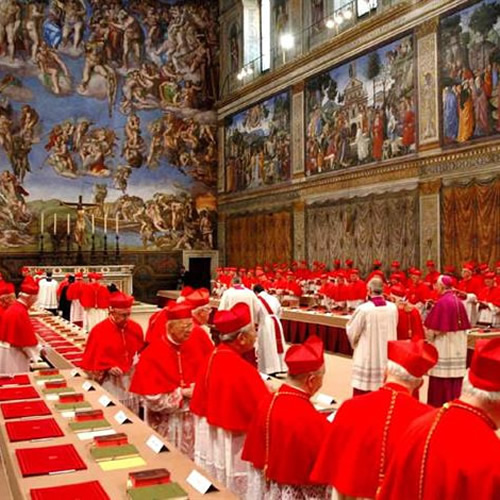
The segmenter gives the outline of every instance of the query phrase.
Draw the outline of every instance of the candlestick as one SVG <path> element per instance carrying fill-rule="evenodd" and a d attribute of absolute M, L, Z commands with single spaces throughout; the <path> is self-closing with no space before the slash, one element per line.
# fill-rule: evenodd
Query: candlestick
<path fill-rule="evenodd" d="M 119 216 L 117 212 L 116 216 L 115 225 L 115 229 L 116 235 L 119 235 Z"/>
<path fill-rule="evenodd" d="M 54 219 L 53 226 L 54 224 L 53 231 L 54 236 L 56 236 L 57 232 L 57 215 L 58 214 L 54 213 Z"/>
<path fill-rule="evenodd" d="M 91 217 L 92 225 L 92 233 L 94 236 L 95 232 L 95 216 L 93 213 Z"/>
<path fill-rule="evenodd" d="M 70 215 L 68 212 L 67 217 L 67 234 L 69 237 L 70 233 Z"/>
<path fill-rule="evenodd" d="M 105 213 L 104 216 L 104 233 L 106 236 L 107 232 L 107 213 Z"/>
<path fill-rule="evenodd" d="M 41 212 L 40 230 L 40 233 L 43 234 L 44 230 L 44 212 Z"/>

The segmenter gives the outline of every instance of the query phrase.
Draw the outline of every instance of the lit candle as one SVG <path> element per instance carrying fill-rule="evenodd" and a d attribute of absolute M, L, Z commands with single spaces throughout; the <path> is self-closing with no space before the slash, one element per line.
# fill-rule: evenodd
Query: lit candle
<path fill-rule="evenodd" d="M 54 237 L 57 233 L 57 215 L 58 214 L 54 213 L 54 226 L 53 231 Z"/>
<path fill-rule="evenodd" d="M 117 212 L 116 216 L 115 225 L 115 230 L 117 236 L 119 233 L 119 216 Z"/>
<path fill-rule="evenodd" d="M 95 234 L 95 217 L 93 213 L 91 217 L 92 223 L 92 234 Z"/>
<path fill-rule="evenodd" d="M 70 233 L 70 215 L 68 212 L 67 217 L 67 234 L 69 237 Z"/>
<path fill-rule="evenodd" d="M 105 213 L 104 216 L 104 234 L 107 234 L 107 213 Z"/>
<path fill-rule="evenodd" d="M 41 213 L 40 229 L 40 233 L 43 234 L 44 230 L 44 212 Z"/>

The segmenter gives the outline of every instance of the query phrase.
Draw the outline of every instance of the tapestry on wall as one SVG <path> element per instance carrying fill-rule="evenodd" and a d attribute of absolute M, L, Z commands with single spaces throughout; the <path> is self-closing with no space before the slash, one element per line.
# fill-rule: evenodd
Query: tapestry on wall
<path fill-rule="evenodd" d="M 500 133 L 500 2 L 492 0 L 485 0 L 442 19 L 440 25 L 442 112 L 443 139 L 445 144 L 461 144 L 476 138 L 489 136 Z"/>
<path fill-rule="evenodd" d="M 102 249 L 104 234 L 118 235 L 123 250 L 176 250 L 190 248 L 213 248 L 216 213 L 215 191 L 217 158 L 215 131 L 216 114 L 211 108 L 217 97 L 218 28 L 216 7 L 210 2 L 134 0 L 120 1 L 51 0 L 47 2 L 2 0 L 0 7 L 0 245 L 7 251 L 26 252 L 37 250 L 42 233 L 48 249 L 65 248 L 68 234 L 72 248 L 89 249 L 91 234 L 97 249 Z"/>
<path fill-rule="evenodd" d="M 227 119 L 225 129 L 225 154 L 226 192 L 233 192 L 275 184 L 290 179 L 290 99 L 289 92 L 284 92 L 252 106 L 244 111 L 232 116 Z"/>
<path fill-rule="evenodd" d="M 251 267 L 268 263 L 283 263 L 290 262 L 292 258 L 292 215 L 290 211 L 283 211 L 279 212 L 232 217 L 227 219 L 226 238 L 226 249 L 227 261 L 228 265 Z"/>
<path fill-rule="evenodd" d="M 409 35 L 375 50 L 347 63 L 316 76 L 306 83 L 306 175 L 317 174 L 399 157 L 416 151 L 416 105 L 414 77 L 414 50 L 413 37 Z"/>
<path fill-rule="evenodd" d="M 399 260 L 403 269 L 407 269 L 419 262 L 418 230 L 419 226 L 419 200 L 417 191 L 413 190 L 347 199 L 341 199 L 322 205 L 308 207 L 306 213 L 306 231 L 307 255 L 309 262 L 316 260 L 332 265 L 334 259 L 339 258 L 343 261 L 349 258 L 354 260 L 354 264 L 365 276 L 371 269 L 374 258 L 383 261 L 383 267 L 388 270 L 393 260 Z"/>

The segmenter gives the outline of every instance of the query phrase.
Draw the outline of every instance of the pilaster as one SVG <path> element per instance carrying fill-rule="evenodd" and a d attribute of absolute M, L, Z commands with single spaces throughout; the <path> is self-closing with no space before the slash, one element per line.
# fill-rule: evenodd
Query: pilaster
<path fill-rule="evenodd" d="M 436 263 L 436 267 L 439 269 L 441 264 L 440 259 L 440 248 L 441 244 L 440 239 L 440 220 L 441 216 L 440 211 L 440 191 L 442 183 L 441 179 L 437 179 L 429 182 L 424 182 L 419 185 L 420 197 L 420 218 L 419 222 L 420 232 L 420 261 L 421 267 L 425 267 L 426 260 L 431 259 Z"/>

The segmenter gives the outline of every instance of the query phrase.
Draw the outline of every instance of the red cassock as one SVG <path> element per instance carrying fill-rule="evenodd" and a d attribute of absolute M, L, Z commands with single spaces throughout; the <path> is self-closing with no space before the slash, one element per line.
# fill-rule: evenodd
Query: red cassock
<path fill-rule="evenodd" d="M 167 313 L 167 308 L 164 308 L 159 311 L 153 313 L 149 320 L 145 339 L 148 344 L 153 342 L 156 339 L 163 337 L 165 334 L 166 329 Z"/>
<path fill-rule="evenodd" d="M 412 398 L 407 389 L 395 383 L 388 383 L 377 391 L 348 400 L 339 409 L 326 435 L 311 476 L 312 481 L 323 484 L 330 484 L 341 494 L 356 497 L 374 498 L 378 487 L 380 478 L 386 469 L 395 447 L 412 421 L 432 409 Z M 383 451 L 384 429 L 388 429 L 386 446 Z M 404 495 L 405 498 L 412 499 L 417 498 Z M 393 404 L 392 415 L 390 409 Z"/>
<path fill-rule="evenodd" d="M 463 279 L 458 282 L 457 289 L 463 292 L 477 295 L 482 287 L 483 285 L 476 279 L 471 279 Z"/>
<path fill-rule="evenodd" d="M 247 435 L 242 454 L 242 459 L 251 462 L 256 468 L 261 470 L 265 468 L 267 478 L 282 484 L 301 485 L 308 485 L 312 484 L 309 478 L 311 471 L 328 428 L 328 423 L 324 414 L 320 414 L 309 401 L 309 397 L 306 393 L 284 383 L 271 400 L 267 399 L 260 405 Z M 266 455 L 266 443 L 269 438 L 269 453 Z M 272 403 L 271 413 L 268 412 Z"/>
<path fill-rule="evenodd" d="M 397 337 L 398 340 L 404 340 L 409 339 L 415 341 L 420 339 L 424 339 L 424 331 L 421 316 L 418 310 L 413 307 L 408 308 L 404 305 L 398 307 L 398 314 Z"/>
<path fill-rule="evenodd" d="M 249 428 L 256 409 L 261 402 L 271 397 L 267 387 L 256 369 L 231 347 L 222 343 L 213 352 L 201 369 L 195 387 L 190 407 L 193 414 L 206 418 L 209 424 L 233 432 L 247 432 Z"/>
<path fill-rule="evenodd" d="M 413 304 L 420 303 L 418 302 L 425 303 L 429 299 L 430 295 L 430 291 L 429 286 L 421 282 L 417 283 L 416 285 L 412 282 L 408 280 L 407 287 L 408 291 L 407 292 L 408 301 Z"/>
<path fill-rule="evenodd" d="M 200 367 L 207 357 L 204 347 L 195 337 L 191 336 L 186 341 L 179 345 L 173 343 L 164 336 L 153 341 L 142 353 L 131 381 L 130 392 L 145 395 L 152 395 L 169 393 L 179 387 L 188 387 L 195 382 Z"/>
<path fill-rule="evenodd" d="M 114 322 L 109 318 L 95 325 L 89 334 L 82 361 L 80 365 L 82 369 L 89 371 L 100 371 L 107 370 L 113 367 L 119 367 L 124 373 L 128 373 L 132 366 L 133 359 L 136 353 L 140 352 L 144 345 L 142 329 L 139 324 L 131 320 L 128 320 L 123 330 L 120 330 Z"/>
<path fill-rule="evenodd" d="M 426 275 L 424 280 L 425 282 L 431 284 L 429 285 L 434 285 L 437 281 L 438 277 L 439 279 L 440 273 L 437 271 L 431 271 Z"/>
<path fill-rule="evenodd" d="M 3 314 L 0 326 L 0 340 L 9 344 L 15 347 L 29 347 L 36 346 L 38 342 L 29 316 L 27 307 L 19 301 L 16 301 L 8 307 Z"/>
<path fill-rule="evenodd" d="M 106 287 L 98 283 L 83 283 L 81 288 L 80 295 L 79 299 L 81 304 L 84 308 L 94 308 L 105 309 L 109 307 L 109 303 L 110 293 Z"/>
<path fill-rule="evenodd" d="M 67 299 L 72 301 L 75 300 L 79 300 L 81 296 L 81 292 L 83 288 L 84 284 L 82 281 L 75 281 L 75 282 L 69 285 L 66 296 L 67 296 Z"/>
<path fill-rule="evenodd" d="M 21 283 L 21 287 L 24 285 L 29 284 L 31 285 L 36 283 L 34 278 L 30 275 L 28 275 L 24 277 Z"/>
<path fill-rule="evenodd" d="M 500 307 L 500 287 L 496 286 L 489 287 L 485 286 L 486 287 L 481 288 L 479 292 L 477 297 L 479 301 L 486 303 L 490 303 L 497 307 Z"/>
<path fill-rule="evenodd" d="M 352 282 L 346 285 L 347 289 L 347 300 L 366 300 L 367 290 L 365 282 L 361 280 L 357 280 L 359 281 Z"/>
<path fill-rule="evenodd" d="M 456 400 L 448 405 L 449 409 L 441 408 L 427 414 L 416 421 L 402 438 L 387 472 L 378 499 L 394 500 L 402 498 L 428 500 L 448 499 L 459 500 L 492 500 L 499 497 L 500 487 L 500 441 L 494 431 L 495 425 L 482 411 L 463 402 Z M 423 471 L 422 492 L 419 487 L 422 467 Z M 424 448 L 427 448 L 427 457 L 424 461 Z M 430 431 L 435 426 L 431 437 Z"/>
<path fill-rule="evenodd" d="M 299 284 L 293 281 L 289 282 L 287 282 L 287 284 L 285 288 L 287 292 L 297 297 L 301 297 L 303 293 L 301 288 Z"/>

